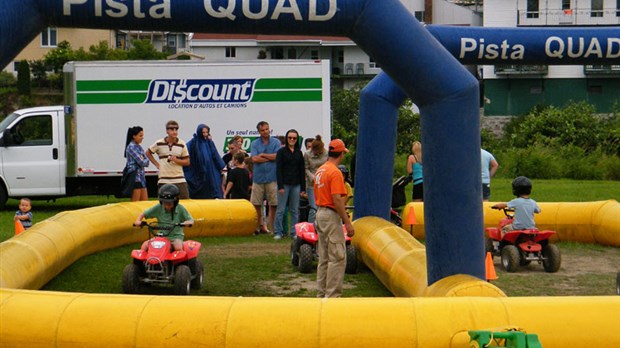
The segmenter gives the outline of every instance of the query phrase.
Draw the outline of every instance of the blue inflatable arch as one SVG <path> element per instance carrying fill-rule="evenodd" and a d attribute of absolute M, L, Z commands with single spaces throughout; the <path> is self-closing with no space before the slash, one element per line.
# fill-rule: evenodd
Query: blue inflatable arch
<path fill-rule="evenodd" d="M 47 26 L 92 28 L 156 30 L 195 32 L 326 35 L 346 36 L 354 41 L 384 69 L 363 91 L 360 106 L 355 204 L 357 217 L 372 215 L 387 218 L 390 208 L 398 107 L 408 97 L 420 108 L 424 148 L 425 218 L 429 285 L 440 279 L 455 274 L 468 274 L 484 279 L 483 220 L 481 199 L 478 82 L 461 64 L 599 64 L 618 60 L 620 56 L 620 28 L 521 29 L 442 27 L 423 27 L 398 0 L 52 0 L 4 0 L 0 9 L 0 66 L 4 66 Z"/>

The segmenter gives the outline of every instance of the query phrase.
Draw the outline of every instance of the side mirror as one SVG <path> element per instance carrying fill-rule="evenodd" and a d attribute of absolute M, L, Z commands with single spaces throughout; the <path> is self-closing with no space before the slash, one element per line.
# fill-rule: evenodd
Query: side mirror
<path fill-rule="evenodd" d="M 9 129 L 5 129 L 0 135 L 0 146 L 5 147 L 7 147 L 9 144 L 10 146 L 10 140 L 9 140 L 11 136 L 10 134 L 10 130 Z"/>

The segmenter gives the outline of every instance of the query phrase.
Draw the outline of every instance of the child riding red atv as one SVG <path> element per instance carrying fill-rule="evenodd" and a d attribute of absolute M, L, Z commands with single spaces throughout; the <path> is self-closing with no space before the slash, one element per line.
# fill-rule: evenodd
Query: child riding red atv
<path fill-rule="evenodd" d="M 507 203 L 499 203 L 493 206 L 492 209 L 504 210 L 506 217 L 500 221 L 497 228 L 486 228 L 485 250 L 495 256 L 500 256 L 502 265 L 507 272 L 515 272 L 519 266 L 526 266 L 535 261 L 543 264 L 545 272 L 557 272 L 561 264 L 561 255 L 557 246 L 549 242 L 549 238 L 556 232 L 548 230 L 541 231 L 536 228 L 533 218 L 534 213 L 539 213 L 540 209 L 534 200 L 529 198 L 532 186 L 531 182 L 528 178 L 520 176 L 512 182 L 513 194 L 518 197 Z"/>
<path fill-rule="evenodd" d="M 202 244 L 195 241 L 183 241 L 183 227 L 191 227 L 193 222 L 192 218 L 184 207 L 178 203 L 179 189 L 174 185 L 169 184 L 162 186 L 159 192 L 160 204 L 148 209 L 139 216 L 133 226 L 147 226 L 150 239 L 143 243 L 141 249 L 132 251 L 132 263 L 126 266 L 123 272 L 122 284 L 124 292 L 130 294 L 140 293 L 140 284 L 173 285 L 175 294 L 180 295 L 189 295 L 190 288 L 198 289 L 202 288 L 204 269 L 203 263 L 197 258 Z M 143 218 L 157 218 L 157 222 L 146 223 Z"/>
<path fill-rule="evenodd" d="M 314 224 L 306 222 L 302 222 L 295 225 L 296 238 L 291 243 L 291 262 L 293 266 L 297 267 L 301 273 L 309 273 L 312 269 L 313 261 L 318 259 L 317 249 L 318 235 L 314 228 Z M 357 272 L 356 248 L 351 243 L 351 239 L 347 234 L 347 232 L 343 225 L 343 232 L 345 236 L 346 250 L 346 261 L 345 272 L 348 274 L 353 274 Z"/>

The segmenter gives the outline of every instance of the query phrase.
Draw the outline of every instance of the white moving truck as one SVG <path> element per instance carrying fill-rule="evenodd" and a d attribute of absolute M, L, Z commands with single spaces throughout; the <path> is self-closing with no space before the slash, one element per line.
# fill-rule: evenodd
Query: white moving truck
<path fill-rule="evenodd" d="M 255 125 L 262 120 L 269 122 L 273 136 L 285 134 L 288 129 L 296 129 L 302 138 L 313 137 L 318 134 L 328 141 L 331 133 L 329 61 L 287 60 L 259 60 L 242 62 L 148 61 L 72 62 L 65 64 L 65 105 L 18 110 L 0 122 L 0 208 L 9 197 L 17 198 L 46 199 L 65 196 L 103 194 L 112 195 L 118 192 L 121 173 L 125 165 L 124 150 L 127 128 L 134 126 L 143 126 L 145 135 L 142 145 L 145 149 L 158 139 L 165 136 L 165 122 L 175 120 L 180 124 L 179 137 L 188 142 L 199 124 L 204 123 L 210 127 L 212 137 L 221 155 L 225 153 L 228 140 L 238 134 L 244 138 L 243 147 L 249 150 L 250 142 L 258 137 Z M 156 168 L 152 164 L 147 169 L 150 196 L 155 194 Z"/>

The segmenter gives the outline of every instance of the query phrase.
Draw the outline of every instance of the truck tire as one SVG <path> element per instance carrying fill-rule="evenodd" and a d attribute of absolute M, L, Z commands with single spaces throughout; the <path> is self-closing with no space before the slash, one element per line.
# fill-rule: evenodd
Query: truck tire
<path fill-rule="evenodd" d="M 140 280 L 139 282 L 140 269 L 138 265 L 133 263 L 126 266 L 123 271 L 122 284 L 123 292 L 126 294 L 138 294 L 140 291 Z"/>
<path fill-rule="evenodd" d="M 312 268 L 313 258 L 313 253 L 312 246 L 304 243 L 299 250 L 300 255 L 299 256 L 299 264 L 298 268 L 301 273 L 310 273 Z"/>
<path fill-rule="evenodd" d="M 191 289 L 201 289 L 203 284 L 204 278 L 204 263 L 196 258 L 193 259 L 189 260 L 188 264 L 193 278 L 191 281 Z"/>
<path fill-rule="evenodd" d="M 502 265 L 506 271 L 511 273 L 516 271 L 520 263 L 520 253 L 517 247 L 513 245 L 506 245 L 501 252 L 501 259 Z"/>
<path fill-rule="evenodd" d="M 554 273 L 558 271 L 561 265 L 561 255 L 558 247 L 554 244 L 548 244 L 543 246 L 542 250 L 543 262 L 543 266 L 545 271 L 550 273 Z"/>
<path fill-rule="evenodd" d="M 356 250 L 355 246 L 354 246 L 350 244 L 346 246 L 346 262 L 345 273 L 349 274 L 353 274 L 357 273 L 357 265 Z"/>
<path fill-rule="evenodd" d="M 3 184 L 0 183 L 0 211 L 4 209 L 7 201 L 8 199 L 8 195 L 6 190 L 3 185 Z"/>
<path fill-rule="evenodd" d="M 189 295 L 190 291 L 191 273 L 190 268 L 186 265 L 181 265 L 176 268 L 174 279 L 174 293 L 177 295 Z"/>

